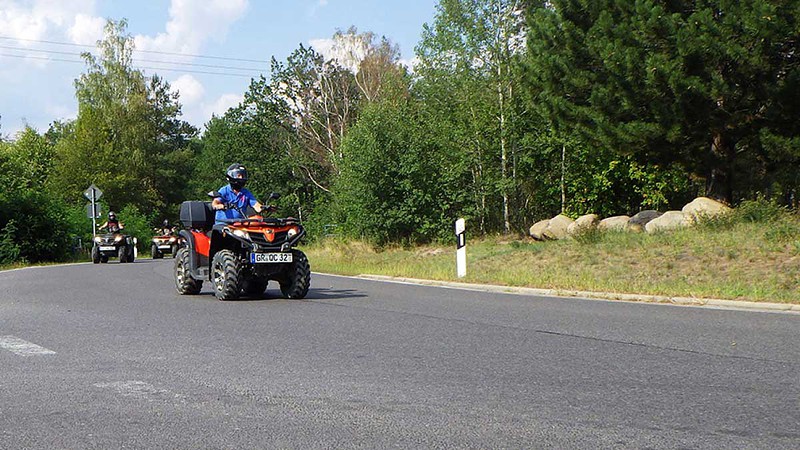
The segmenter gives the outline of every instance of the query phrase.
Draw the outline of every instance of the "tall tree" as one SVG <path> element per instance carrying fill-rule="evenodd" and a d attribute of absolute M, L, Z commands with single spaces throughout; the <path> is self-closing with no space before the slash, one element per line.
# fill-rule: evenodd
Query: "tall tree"
<path fill-rule="evenodd" d="M 524 19 L 521 2 L 517 0 L 441 0 L 438 6 L 434 23 L 424 27 L 422 40 L 417 50 L 420 61 L 416 71 L 428 86 L 427 95 L 433 103 L 442 103 L 443 109 L 462 110 L 462 122 L 474 130 L 465 133 L 461 148 L 469 150 L 473 176 L 481 205 L 486 210 L 487 195 L 497 191 L 500 196 L 502 230 L 511 231 L 510 194 L 514 189 L 516 175 L 510 162 L 517 137 L 511 130 L 510 124 L 513 120 L 515 92 L 517 76 L 514 68 L 518 57 L 524 50 Z"/>
<path fill-rule="evenodd" d="M 348 130 L 355 122 L 364 103 L 379 101 L 388 89 L 398 86 L 390 80 L 406 74 L 399 64 L 399 49 L 384 37 L 379 40 L 373 32 L 360 33 L 353 26 L 347 32 L 337 31 L 334 35 L 326 55 L 302 45 L 289 56 L 285 62 L 280 62 L 273 58 L 269 86 L 271 101 L 284 103 L 286 107 L 285 125 L 293 130 L 297 138 L 297 159 L 306 177 L 321 191 L 329 192 L 333 181 L 340 173 L 341 160 L 346 157 L 341 150 L 341 143 Z"/>
<path fill-rule="evenodd" d="M 629 1 L 550 0 L 529 2 L 529 84 L 547 115 L 565 132 L 577 132 L 586 140 L 649 163 L 680 165 L 705 180 L 707 194 L 729 200 L 747 193 L 748 186 L 770 179 L 771 157 L 762 138 L 766 129 L 790 139 L 800 130 L 780 119 L 796 109 L 800 98 L 800 65 L 797 50 L 800 39 L 800 10 L 795 1 L 757 0 L 742 2 L 726 0 Z M 797 156 L 787 158 L 797 164 Z"/>
<path fill-rule="evenodd" d="M 186 150 L 189 141 L 196 133 L 195 129 L 179 119 L 180 111 L 177 94 L 171 91 L 169 84 L 156 75 L 148 77 L 132 66 L 133 39 L 126 31 L 126 21 L 117 22 L 109 21 L 106 26 L 104 39 L 98 42 L 100 54 L 96 56 L 87 52 L 83 54 L 88 70 L 75 81 L 78 115 L 73 126 L 54 129 L 51 136 L 62 135 L 57 146 L 59 160 L 58 171 L 53 181 L 66 196 L 77 200 L 89 183 L 95 183 L 104 191 L 111 206 L 120 208 L 131 203 L 143 210 L 164 213 L 170 203 L 178 200 L 181 181 L 179 174 L 185 171 L 191 156 Z"/>
<path fill-rule="evenodd" d="M 319 189 L 329 192 L 331 177 L 339 174 L 339 163 L 342 158 L 340 144 L 349 126 L 355 122 L 359 98 L 359 92 L 355 82 L 353 73 L 331 61 L 326 61 L 323 56 L 313 49 L 301 46 L 291 54 L 285 64 L 273 58 L 271 82 L 273 91 L 282 97 L 289 109 L 294 128 L 306 151 L 307 159 L 312 163 L 304 166 L 307 176 Z"/>

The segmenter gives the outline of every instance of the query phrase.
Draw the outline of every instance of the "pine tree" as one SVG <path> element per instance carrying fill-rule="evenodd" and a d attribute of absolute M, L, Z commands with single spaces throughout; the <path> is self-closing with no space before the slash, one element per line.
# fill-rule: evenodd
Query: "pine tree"
<path fill-rule="evenodd" d="M 728 0 L 687 1 L 625 0 L 550 0 L 529 3 L 528 66 L 529 85 L 546 114 L 562 132 L 575 132 L 587 140 L 650 163 L 680 165 L 705 180 L 707 194 L 729 200 L 770 185 L 776 170 L 776 156 L 796 167 L 798 159 L 790 147 L 800 128 L 785 120 L 786 115 L 797 112 L 800 101 L 800 68 L 797 51 L 800 34 L 800 3 L 789 0 L 754 0 L 743 2 Z"/>

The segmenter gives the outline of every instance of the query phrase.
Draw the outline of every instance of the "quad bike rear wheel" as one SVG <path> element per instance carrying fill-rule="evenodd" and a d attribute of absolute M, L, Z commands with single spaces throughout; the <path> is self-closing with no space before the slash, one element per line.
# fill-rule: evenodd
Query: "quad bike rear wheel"
<path fill-rule="evenodd" d="M 191 270 L 189 260 L 189 250 L 186 248 L 182 248 L 175 257 L 174 272 L 176 289 L 179 294 L 184 295 L 194 295 L 199 293 L 203 284 L 202 280 L 196 280 L 191 277 Z"/>
<path fill-rule="evenodd" d="M 136 255 L 136 250 L 135 245 L 129 245 L 128 248 L 129 252 L 128 257 L 128 262 L 133 263 L 135 259 Z"/>
<path fill-rule="evenodd" d="M 127 263 L 128 261 L 128 251 L 127 247 L 123 246 L 121 246 L 118 250 L 118 258 L 120 263 Z"/>
<path fill-rule="evenodd" d="M 152 244 L 151 249 L 151 254 L 153 259 L 159 259 L 163 257 L 163 255 L 158 248 L 157 244 Z"/>
<path fill-rule="evenodd" d="M 219 251 L 214 255 L 212 265 L 212 276 L 214 292 L 217 299 L 222 301 L 239 299 L 242 287 L 242 264 L 240 260 L 232 250 L 224 249 Z"/>
<path fill-rule="evenodd" d="M 293 261 L 289 266 L 279 281 L 281 292 L 285 298 L 294 299 L 302 299 L 307 295 L 310 285 L 310 266 L 306 256 L 301 250 L 292 250 L 293 257 Z"/>

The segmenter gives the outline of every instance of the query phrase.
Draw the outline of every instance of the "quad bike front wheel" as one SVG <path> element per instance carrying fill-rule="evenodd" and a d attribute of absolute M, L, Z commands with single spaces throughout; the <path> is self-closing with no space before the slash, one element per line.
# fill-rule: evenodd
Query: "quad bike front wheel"
<path fill-rule="evenodd" d="M 128 251 L 127 247 L 123 246 L 121 246 L 118 250 L 118 258 L 120 263 L 127 263 L 128 261 Z"/>
<path fill-rule="evenodd" d="M 171 254 L 172 258 L 175 258 L 179 248 L 177 244 L 173 244 L 171 247 Z"/>
<path fill-rule="evenodd" d="M 98 246 L 93 246 L 91 252 L 91 256 L 93 264 L 97 264 L 101 262 L 101 257 Z"/>
<path fill-rule="evenodd" d="M 214 255 L 212 265 L 212 276 L 214 292 L 217 299 L 222 301 L 239 299 L 242 287 L 242 264 L 240 260 L 233 251 L 225 249 L 219 251 Z"/>
<path fill-rule="evenodd" d="M 202 280 L 196 280 L 191 277 L 191 269 L 189 259 L 189 250 L 186 248 L 181 248 L 175 258 L 174 270 L 175 282 L 177 292 L 182 295 L 194 295 L 199 293 L 203 284 Z"/>
<path fill-rule="evenodd" d="M 301 250 L 292 250 L 293 262 L 290 263 L 282 277 L 279 281 L 281 292 L 285 298 L 294 299 L 302 299 L 307 295 L 310 285 L 310 266 L 306 256 Z"/>
<path fill-rule="evenodd" d="M 159 259 L 163 257 L 163 255 L 158 248 L 159 247 L 155 244 L 154 243 L 151 247 L 151 254 L 153 259 Z"/>

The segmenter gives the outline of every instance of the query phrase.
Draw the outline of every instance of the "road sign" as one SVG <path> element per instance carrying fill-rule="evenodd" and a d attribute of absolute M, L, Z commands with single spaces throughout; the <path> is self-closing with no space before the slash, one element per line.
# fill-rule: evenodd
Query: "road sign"
<path fill-rule="evenodd" d="M 103 192 L 93 184 L 91 186 L 84 191 L 84 195 L 87 199 L 91 201 L 95 201 L 99 199 L 103 194 Z"/>
<path fill-rule="evenodd" d="M 86 205 L 87 217 L 90 218 L 95 219 L 100 217 L 102 213 L 101 208 L 101 204 L 97 203 L 89 203 Z"/>

